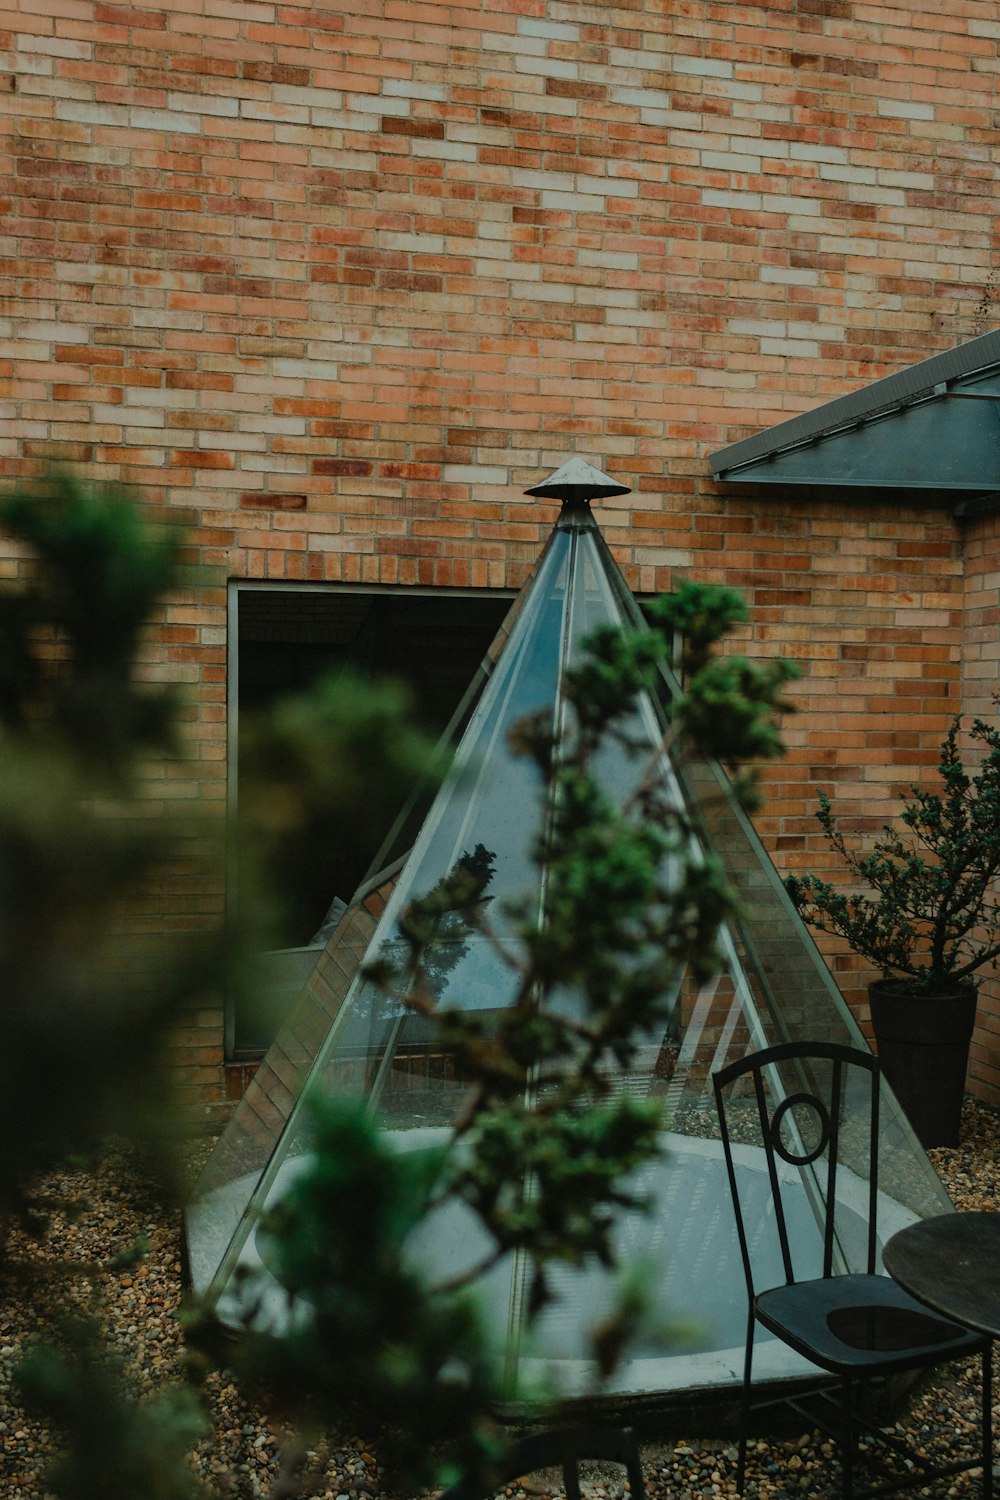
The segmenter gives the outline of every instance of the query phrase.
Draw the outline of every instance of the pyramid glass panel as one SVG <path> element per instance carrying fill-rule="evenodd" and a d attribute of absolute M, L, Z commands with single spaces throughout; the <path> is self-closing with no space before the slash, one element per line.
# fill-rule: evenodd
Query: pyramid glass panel
<path fill-rule="evenodd" d="M 457 748 L 453 771 L 434 801 L 408 856 L 365 886 L 335 930 L 303 994 L 214 1150 L 186 1219 L 191 1280 L 227 1316 L 235 1273 L 253 1273 L 264 1288 L 261 1317 L 286 1317 L 284 1292 L 269 1283 L 254 1237 L 262 1209 L 278 1200 L 310 1149 L 301 1104 L 311 1090 L 365 1098 L 395 1149 L 408 1151 L 445 1139 L 467 1090 L 426 1020 L 393 1002 L 363 976 L 362 964 L 399 950 L 398 917 L 410 898 L 427 892 L 461 860 L 489 871 L 490 924 L 511 951 L 518 941 L 503 908 L 506 898 L 540 897 L 532 849 L 542 814 L 535 768 L 508 746 L 509 731 L 526 713 L 549 712 L 558 735 L 562 677 L 585 636 L 599 625 L 641 625 L 641 616 L 588 508 L 574 492 L 575 472 L 567 482 L 564 509 L 532 576 L 512 610 L 499 653 Z M 623 1266 L 644 1265 L 656 1294 L 655 1323 L 675 1328 L 636 1346 L 606 1390 L 643 1397 L 740 1385 L 746 1317 L 743 1277 L 711 1088 L 713 1071 L 761 1046 L 798 1038 L 866 1044 L 720 767 L 687 755 L 675 764 L 662 747 L 677 685 L 665 671 L 658 689 L 641 700 L 630 732 L 648 752 L 636 759 L 610 746 L 597 767 L 606 792 L 623 801 L 652 760 L 671 795 L 687 806 L 701 847 L 718 857 L 741 899 L 741 916 L 720 933 L 721 968 L 710 982 L 676 981 L 667 1024 L 644 1038 L 627 1071 L 608 1065 L 612 1088 L 663 1102 L 662 1153 L 636 1177 L 653 1212 L 621 1212 L 615 1233 Z M 493 1269 L 480 1290 L 510 1399 L 523 1399 L 543 1382 L 571 1397 L 594 1389 L 588 1336 L 611 1307 L 615 1284 L 601 1267 L 559 1271 L 551 1278 L 558 1297 L 529 1328 L 526 1317 L 528 1267 L 512 1256 Z M 903 1224 L 950 1208 L 944 1191 L 888 1090 L 882 1117 L 882 1240 Z M 518 976 L 490 943 L 476 934 L 441 952 L 431 966 L 437 997 L 479 1015 L 486 1027 L 512 1000 Z M 453 1207 L 437 1212 L 422 1229 L 413 1255 L 442 1282 L 481 1259 L 483 1233 L 469 1210 Z M 762 1154 L 750 1115 L 737 1162 L 759 1205 L 752 1252 L 783 1281 L 770 1221 Z M 795 1169 L 795 1235 L 803 1254 L 821 1254 L 816 1211 L 824 1179 L 821 1158 Z M 846 1269 L 857 1263 L 867 1148 L 858 1121 L 856 1171 L 840 1175 L 846 1205 L 839 1254 Z M 796 1378 L 810 1368 L 778 1341 L 759 1341 L 755 1378 Z M 795 1080 L 774 1074 L 777 1097 L 795 1089 Z"/>

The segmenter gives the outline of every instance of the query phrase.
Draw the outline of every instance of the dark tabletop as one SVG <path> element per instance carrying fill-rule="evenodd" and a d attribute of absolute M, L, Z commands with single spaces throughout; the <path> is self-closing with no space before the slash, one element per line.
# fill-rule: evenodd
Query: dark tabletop
<path fill-rule="evenodd" d="M 1000 1212 L 954 1212 L 917 1222 L 893 1234 L 883 1249 L 884 1267 L 911 1295 L 938 1312 L 978 1331 L 1000 1337 Z"/>

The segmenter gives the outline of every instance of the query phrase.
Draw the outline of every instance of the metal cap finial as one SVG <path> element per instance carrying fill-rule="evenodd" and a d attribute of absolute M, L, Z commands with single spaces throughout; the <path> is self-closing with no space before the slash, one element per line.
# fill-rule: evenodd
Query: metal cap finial
<path fill-rule="evenodd" d="M 586 503 L 591 500 L 630 493 L 630 487 L 618 483 L 580 457 L 573 456 L 546 479 L 526 490 L 524 494 L 546 499 L 558 499 L 566 503 Z"/>

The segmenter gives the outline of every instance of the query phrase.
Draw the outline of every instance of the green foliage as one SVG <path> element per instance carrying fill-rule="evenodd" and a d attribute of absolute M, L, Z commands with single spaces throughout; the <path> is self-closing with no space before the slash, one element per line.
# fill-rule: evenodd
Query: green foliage
<path fill-rule="evenodd" d="M 771 758 L 782 752 L 777 715 L 790 707 L 780 697 L 781 689 L 798 675 L 794 665 L 778 657 L 759 665 L 736 656 L 708 663 L 688 682 L 683 713 L 684 726 L 702 752 L 731 766 L 746 758 L 757 760 Z"/>
<path fill-rule="evenodd" d="M 92 799 L 92 783 L 59 755 L 20 755 L 0 745 L 0 991 L 3 995 L 5 1046 L 26 1064 L 11 1069 L 0 1098 L 0 1221 L 21 1206 L 24 1185 L 72 1152 L 91 1152 L 110 1131 L 141 1140 L 166 1164 L 164 1136 L 172 1116 L 162 1056 L 181 1000 L 197 993 L 206 943 L 171 944 L 156 934 L 136 938 L 125 930 L 123 912 L 142 903 L 155 874 L 165 869 L 170 846 L 167 829 L 127 797 Z"/>
<path fill-rule="evenodd" d="M 117 1253 L 111 1263 L 115 1269 L 128 1269 L 143 1262 L 148 1258 L 149 1250 L 149 1244 L 146 1235 L 141 1233 L 136 1236 L 131 1244 Z"/>
<path fill-rule="evenodd" d="M 939 790 L 914 787 L 900 815 L 903 830 L 887 826 L 868 853 L 849 848 L 835 818 L 829 797 L 821 792 L 818 819 L 831 845 L 852 872 L 874 895 L 844 893 L 813 874 L 789 877 L 785 885 L 802 916 L 817 930 L 837 934 L 887 976 L 909 975 L 922 991 L 933 992 L 965 980 L 1000 957 L 1000 898 L 996 882 L 1000 869 L 1000 730 L 976 718 L 970 728 L 971 743 L 978 748 L 978 769 L 973 775 L 966 769 L 959 740 L 960 720 L 956 717 L 939 749 Z"/>
<path fill-rule="evenodd" d="M 610 1268 L 614 1210 L 635 1200 L 622 1186 L 629 1173 L 656 1154 L 661 1121 L 655 1109 L 608 1095 L 608 1058 L 626 1068 L 640 1036 L 667 1021 L 672 984 L 686 968 L 700 979 L 716 968 L 715 932 L 734 911 L 734 900 L 718 865 L 696 849 L 687 813 L 679 807 L 657 765 L 636 767 L 635 791 L 620 805 L 605 790 L 596 760 L 605 741 L 613 737 L 634 759 L 639 751 L 629 734 L 639 694 L 650 687 L 669 647 L 665 632 L 656 625 L 646 630 L 595 632 L 566 679 L 567 709 L 557 745 L 546 714 L 518 726 L 514 748 L 535 760 L 541 783 L 542 826 L 535 852 L 544 900 L 512 904 L 522 951 L 504 955 L 517 976 L 516 1003 L 496 1021 L 489 1047 L 476 1029 L 462 1045 L 463 1015 L 445 1007 L 439 1017 L 475 1092 L 458 1132 L 463 1147 L 450 1178 L 451 1190 L 475 1208 L 494 1241 L 496 1257 L 518 1247 L 535 1266 L 531 1305 L 538 1312 L 549 1298 L 548 1270 L 553 1263 L 581 1264 L 589 1255 Z M 488 911 L 481 902 L 464 913 L 470 929 L 491 937 Z M 581 999 L 584 1010 L 569 1014 L 562 998 L 568 990 Z M 697 688 L 685 697 L 682 712 L 702 703 Z M 673 623 L 665 604 L 654 604 L 652 613 Z M 424 956 L 415 950 L 410 967 L 418 972 Z M 708 671 L 706 623 L 701 627 Z"/>
<path fill-rule="evenodd" d="M 434 791 L 445 769 L 445 760 L 412 725 L 410 694 L 396 683 L 369 683 L 347 672 L 320 680 L 307 691 L 279 699 L 269 712 L 249 718 L 240 728 L 239 892 L 244 922 L 256 932 L 256 946 L 281 945 L 293 911 L 304 904 L 301 892 L 329 847 L 336 845 L 350 862 L 363 870 L 371 856 L 372 830 L 382 830 L 418 785 L 426 797 Z"/>
<path fill-rule="evenodd" d="M 50 1421 L 63 1439 L 63 1451 L 51 1462 L 46 1473 L 46 1493 L 63 1500 L 185 1500 L 208 1500 L 208 1494 L 185 1458 L 208 1426 L 192 1390 L 177 1388 L 141 1404 L 130 1397 L 124 1369 L 106 1350 L 98 1324 L 82 1319 L 65 1323 L 58 1344 L 39 1344 L 22 1359 L 14 1375 L 26 1407 Z"/>
<path fill-rule="evenodd" d="M 261 1227 L 259 1243 L 290 1299 L 290 1325 L 280 1337 L 253 1331 L 254 1293 L 248 1286 L 246 1338 L 226 1353 L 307 1423 L 381 1429 L 379 1454 L 411 1483 L 430 1476 L 429 1456 L 438 1444 L 453 1463 L 472 1464 L 493 1452 L 496 1372 L 471 1296 L 483 1272 L 516 1249 L 533 1263 L 532 1314 L 549 1300 L 553 1265 L 613 1264 L 611 1225 L 616 1210 L 637 1201 L 628 1177 L 659 1148 L 657 1111 L 608 1090 L 608 1060 L 626 1066 L 641 1033 L 665 1020 L 665 995 L 683 966 L 702 976 L 715 965 L 715 932 L 734 906 L 719 868 L 694 853 L 691 827 L 664 793 L 658 765 L 637 766 L 633 793 L 620 805 L 604 791 L 595 758 L 609 740 L 631 754 L 636 696 L 674 659 L 679 636 L 686 682 L 669 738 L 705 738 L 730 763 L 779 751 L 774 727 L 787 670 L 715 657 L 714 645 L 745 609 L 731 592 L 688 586 L 652 606 L 650 629 L 599 633 L 570 675 L 565 708 L 570 731 L 557 745 L 540 719 L 520 726 L 517 743 L 538 768 L 544 817 L 536 851 L 546 901 L 516 908 L 517 946 L 504 954 L 515 978 L 515 1001 L 489 1028 L 445 1003 L 448 976 L 469 936 L 491 941 L 493 855 L 480 845 L 402 919 L 400 968 L 378 968 L 387 997 L 434 1023 L 471 1090 L 444 1152 L 394 1154 L 358 1110 L 316 1104 L 310 1162 Z M 0 1217 L 22 1210 L 34 1175 L 118 1132 L 147 1150 L 163 1143 L 167 1096 L 162 1065 L 171 1025 L 181 1006 L 217 1002 L 230 942 L 215 924 L 188 938 L 157 931 L 155 890 L 180 870 L 218 879 L 221 830 L 183 812 L 169 818 L 142 796 L 154 756 L 176 755 L 174 695 L 136 680 L 140 636 L 162 593 L 177 584 L 180 539 L 147 523 L 139 506 L 62 474 L 0 503 L 0 522 L 24 549 L 25 579 L 0 593 L 0 985 L 11 1065 L 0 1104 Z M 309 841 L 343 837 L 371 810 L 381 817 L 416 776 L 439 777 L 442 768 L 407 728 L 399 695 L 342 680 L 286 703 L 247 736 L 241 768 L 244 921 L 262 937 L 282 923 L 279 890 L 308 856 Z M 47 1481 L 54 1495 L 186 1500 L 201 1493 L 183 1456 L 201 1431 L 187 1395 L 135 1405 L 94 1327 L 76 1324 L 22 1365 L 23 1395 L 64 1433 L 66 1449 Z M 434 1284 L 414 1248 L 429 1217 L 447 1210 L 476 1214 L 483 1229 L 484 1257 L 444 1286 Z M 633 1275 L 593 1338 L 596 1367 L 607 1377 L 642 1315 L 643 1291 Z M 571 1015 L 559 999 L 569 988 L 581 1001 Z"/>
<path fill-rule="evenodd" d="M 142 507 L 121 493 L 91 488 L 66 474 L 0 499 L 0 523 L 17 542 L 23 575 L 0 591 L 0 993 L 9 1066 L 0 1100 L 0 1238 L 14 1216 L 36 1235 L 47 1229 L 32 1194 L 36 1179 L 65 1160 L 96 1155 L 110 1134 L 131 1143 L 164 1189 L 176 1188 L 178 1127 L 168 1066 L 168 1046 L 182 1008 L 220 1004 L 227 971 L 231 985 L 244 973 L 234 935 L 210 917 L 199 932 L 179 933 L 161 918 L 161 892 L 179 879 L 217 887 L 223 867 L 223 826 L 190 804 L 152 800 L 158 774 L 175 782 L 183 762 L 175 725 L 181 700 L 172 691 L 138 681 L 136 664 L 146 623 L 179 577 L 180 536 L 150 523 Z M 254 738 L 270 803 L 255 827 L 253 857 L 279 879 L 288 848 L 300 829 L 364 823 L 365 808 L 394 796 L 431 758 L 405 725 L 403 706 L 391 696 L 345 686 L 324 691 L 310 709 L 294 702 Z M 23 1371 L 22 1389 L 66 1434 L 67 1452 L 51 1479 L 52 1493 L 173 1499 L 200 1493 L 182 1456 L 194 1437 L 188 1396 L 136 1409 L 94 1330 L 66 1329 L 59 1345 L 39 1346 Z M 145 1247 L 138 1241 L 119 1260 L 141 1259 Z M 267 930 L 259 921 L 252 935 L 259 948 Z M 369 774 L 383 783 L 366 792 Z"/>
<path fill-rule="evenodd" d="M 25 577 L 0 592 L 0 976 L 6 1048 L 21 1064 L 10 1068 L 0 1099 L 0 1224 L 25 1209 L 25 1190 L 32 1177 L 73 1152 L 89 1152 L 112 1130 L 142 1141 L 166 1169 L 165 1135 L 172 1116 L 163 1062 L 166 1041 L 182 1000 L 194 998 L 213 971 L 207 943 L 202 939 L 179 942 L 125 917 L 155 905 L 153 891 L 187 853 L 194 834 L 142 796 L 143 775 L 155 753 L 173 745 L 176 699 L 169 691 L 136 681 L 135 660 L 141 633 L 161 590 L 175 582 L 180 540 L 143 520 L 139 508 L 120 493 L 94 490 L 64 474 L 0 499 L 0 522 L 20 544 Z"/>
<path fill-rule="evenodd" d="M 662 631 L 669 632 L 680 647 L 678 666 L 684 677 L 693 675 L 707 665 L 717 642 L 749 618 L 745 598 L 737 591 L 723 585 L 707 584 L 693 580 L 682 580 L 671 593 L 659 595 L 644 606 L 647 618 Z"/>
<path fill-rule="evenodd" d="M 91 488 L 66 472 L 56 472 L 37 485 L 9 492 L 0 502 L 0 528 L 24 546 L 31 561 L 30 577 L 20 586 L 0 594 L 0 730 L 4 742 L 23 752 L 28 743 L 45 751 L 62 750 L 76 766 L 120 776 L 130 771 L 141 752 L 170 745 L 178 701 L 172 691 L 135 682 L 135 665 L 141 633 L 157 600 L 178 582 L 179 540 L 177 529 L 152 525 L 130 496 L 113 488 Z"/>
<path fill-rule="evenodd" d="M 660 1106 L 627 1098 L 591 1108 L 582 1100 L 555 1109 L 550 1102 L 512 1101 L 507 1107 L 484 1110 L 469 1133 L 467 1163 L 460 1154 L 451 1174 L 450 1190 L 471 1206 L 488 1228 L 500 1254 L 519 1249 L 527 1252 L 537 1268 L 552 1262 L 581 1266 L 591 1255 L 606 1267 L 614 1264 L 611 1243 L 614 1208 L 646 1206 L 623 1182 L 627 1174 L 656 1155 L 663 1120 Z M 549 1298 L 543 1271 L 537 1272 L 532 1304 L 537 1311 Z"/>
<path fill-rule="evenodd" d="M 218 886 L 224 866 L 224 827 L 191 803 L 154 801 L 156 773 L 168 777 L 184 764 L 176 726 L 181 700 L 173 690 L 137 680 L 142 632 L 178 579 L 184 540 L 178 528 L 153 524 L 137 500 L 118 490 L 92 487 L 63 472 L 47 480 L 0 497 L 0 525 L 20 546 L 24 576 L 0 591 L 0 980 L 7 1045 L 27 1065 L 11 1069 L 0 1098 L 0 1223 L 27 1212 L 25 1185 L 71 1152 L 89 1153 L 111 1132 L 142 1146 L 167 1181 L 174 1176 L 176 1119 L 166 1066 L 167 1044 L 183 1006 L 220 1005 L 225 984 L 251 1002 L 253 979 L 242 957 L 263 947 L 281 924 L 282 895 L 319 841 L 365 835 L 372 816 L 383 821 L 421 775 L 431 781 L 440 772 L 430 747 L 409 726 L 401 694 L 345 680 L 323 684 L 312 698 L 291 698 L 250 731 L 241 800 L 246 807 L 241 921 L 227 930 L 210 918 L 199 931 L 179 934 L 161 920 L 161 892 L 181 879 Z"/>
<path fill-rule="evenodd" d="M 159 756 L 176 754 L 177 694 L 139 680 L 135 669 L 143 631 L 163 592 L 177 584 L 181 542 L 176 532 L 154 525 L 124 493 L 90 488 L 65 473 L 0 498 L 0 526 L 18 543 L 22 575 L 0 591 L 0 988 L 7 1066 L 0 1104 L 0 1257 L 11 1218 L 38 1236 L 48 1228 L 32 1193 L 38 1177 L 63 1162 L 96 1154 L 110 1133 L 133 1142 L 166 1187 L 175 1185 L 175 1118 L 165 1056 L 180 1004 L 194 1004 L 219 974 L 219 934 L 175 936 L 158 929 L 156 891 L 185 862 L 209 858 L 210 840 L 188 817 L 168 816 L 143 793 Z M 139 1406 L 94 1324 L 66 1323 L 56 1343 L 38 1345 L 18 1372 L 23 1397 L 61 1432 L 66 1448 L 47 1477 L 47 1492 L 69 1500 L 141 1494 L 145 1500 L 191 1500 L 204 1494 L 184 1456 L 202 1429 L 195 1402 L 185 1391 Z"/>
<path fill-rule="evenodd" d="M 282 1286 L 307 1306 L 309 1315 L 293 1319 L 287 1334 L 276 1338 L 248 1332 L 238 1361 L 243 1374 L 257 1380 L 299 1419 L 326 1430 L 333 1421 L 379 1435 L 379 1457 L 386 1471 L 410 1486 L 435 1479 L 434 1448 L 447 1442 L 453 1460 L 464 1467 L 493 1456 L 497 1443 L 489 1414 L 496 1391 L 484 1337 L 471 1295 L 438 1295 L 415 1262 L 409 1242 L 427 1216 L 446 1161 L 442 1151 L 394 1153 L 384 1146 L 375 1124 L 354 1107 L 334 1100 L 316 1100 L 311 1108 L 312 1148 L 307 1167 L 296 1176 L 279 1205 L 268 1212 L 257 1235 L 266 1263 Z"/>
<path fill-rule="evenodd" d="M 794 707 L 783 695 L 783 690 L 801 675 L 796 665 L 779 657 L 757 663 L 737 654 L 717 655 L 713 649 L 726 634 L 748 617 L 744 597 L 729 587 L 685 581 L 671 594 L 663 595 L 645 605 L 647 615 L 664 633 L 673 632 L 680 644 L 672 649 L 685 687 L 675 709 L 676 726 L 703 754 L 719 760 L 731 774 L 735 792 L 749 809 L 756 807 L 759 797 L 756 776 L 745 764 L 774 758 L 784 753 L 780 733 L 780 718 Z"/>

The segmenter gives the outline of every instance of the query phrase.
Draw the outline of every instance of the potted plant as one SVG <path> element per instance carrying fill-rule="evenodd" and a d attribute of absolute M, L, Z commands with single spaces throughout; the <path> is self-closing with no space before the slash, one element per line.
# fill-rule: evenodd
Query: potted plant
<path fill-rule="evenodd" d="M 883 975 L 869 989 L 873 1030 L 883 1071 L 923 1145 L 957 1145 L 970 1041 L 975 1021 L 978 977 L 1000 954 L 1000 731 L 975 718 L 969 740 L 979 766 L 973 775 L 965 767 L 959 742 L 960 718 L 955 718 L 941 746 L 937 769 L 941 786 L 929 791 L 915 786 L 900 815 L 900 826 L 886 827 L 868 852 L 849 848 L 834 816 L 830 799 L 821 791 L 818 818 L 832 847 L 871 894 L 846 893 L 814 875 L 790 876 L 785 885 L 800 914 L 815 930 L 839 935 Z"/>

